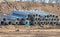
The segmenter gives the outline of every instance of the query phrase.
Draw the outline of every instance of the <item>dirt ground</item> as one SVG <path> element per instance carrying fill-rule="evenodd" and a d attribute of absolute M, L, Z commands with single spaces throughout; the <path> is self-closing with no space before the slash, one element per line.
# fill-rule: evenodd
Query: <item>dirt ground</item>
<path fill-rule="evenodd" d="M 40 29 L 42 30 L 37 30 L 31 31 L 33 30 L 22 31 L 16 32 L 18 31 L 10 32 L 0 32 L 0 36 L 1 35 L 0 37 L 56 37 L 60 37 L 60 30 L 56 29 L 55 30 L 53 29 L 49 30 L 48 28 L 48 30 L 44 29 Z M 57 32 L 57 30 L 58 30 L 58 31 Z"/>
<path fill-rule="evenodd" d="M 42 28 L 38 26 L 28 27 L 24 26 L 26 25 L 18 25 L 20 26 L 16 25 L 10 25 L 6 26 L 2 26 L 2 28 L 0 25 L 0 37 L 60 37 L 60 29 L 40 29 Z"/>
<path fill-rule="evenodd" d="M 47 25 L 43 26 L 43 28 L 45 28 L 45 29 L 42 29 L 42 27 L 39 26 L 32 26 L 32 27 L 28 28 L 25 25 L 22 25 L 22 26 L 17 26 L 18 25 L 0 26 L 0 37 L 60 37 L 60 26 L 56 26 L 56 27 L 54 26 L 53 28 L 52 26 L 46 26 Z M 24 9 L 24 10 L 35 10 L 38 9 L 38 10 L 42 10 L 51 13 L 57 14 L 59 17 L 60 18 L 60 4 L 44 4 L 44 3 L 42 4 L 42 3 L 37 3 L 37 2 L 3 2 L 3 3 L 0 3 L 0 14 L 2 14 L 2 13 L 12 13 L 12 11 L 14 8 L 18 10 L 20 9 Z M 49 27 L 50 29 L 46 28 Z M 58 27 L 56 28 L 56 27 Z M 52 28 L 51 27 L 52 27 Z"/>
<path fill-rule="evenodd" d="M 35 2 L 2 2 L 4 3 L 0 3 L 0 13 L 3 13 L 1 12 L 6 13 L 12 13 L 12 11 L 14 8 L 18 10 L 20 9 L 29 10 L 36 10 L 36 9 L 45 11 L 51 13 L 57 14 L 59 17 L 60 19 L 60 4 L 47 4 Z"/>

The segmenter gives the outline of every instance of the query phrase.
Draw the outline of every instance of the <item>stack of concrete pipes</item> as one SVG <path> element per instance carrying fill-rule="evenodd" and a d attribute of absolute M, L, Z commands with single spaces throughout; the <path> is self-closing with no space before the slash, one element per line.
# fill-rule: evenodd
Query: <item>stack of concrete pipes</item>
<path fill-rule="evenodd" d="M 3 14 L 1 18 L 0 16 L 0 25 L 6 25 L 15 24 L 20 25 L 24 25 L 26 20 L 28 19 L 30 21 L 30 25 L 49 25 L 47 24 L 51 25 L 58 24 L 59 20 L 57 15 L 55 14 L 53 14 L 39 10 L 18 10 L 14 9 L 13 11 L 12 9 L 12 14 Z"/>

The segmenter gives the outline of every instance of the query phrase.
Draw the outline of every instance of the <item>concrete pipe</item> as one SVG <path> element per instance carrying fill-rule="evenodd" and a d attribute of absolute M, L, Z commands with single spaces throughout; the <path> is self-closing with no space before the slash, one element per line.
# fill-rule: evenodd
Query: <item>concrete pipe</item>
<path fill-rule="evenodd" d="M 39 16 L 40 18 L 40 15 Z"/>
<path fill-rule="evenodd" d="M 4 25 L 10 25 L 8 23 L 4 22 Z"/>
<path fill-rule="evenodd" d="M 45 21 L 48 21 L 48 19 L 45 19 Z"/>
<path fill-rule="evenodd" d="M 3 21 L 6 21 L 7 19 L 8 18 L 3 18 Z"/>
<path fill-rule="evenodd" d="M 48 16 L 43 16 L 46 18 Z"/>
<path fill-rule="evenodd" d="M 16 24 L 19 25 L 19 21 L 16 21 Z"/>
<path fill-rule="evenodd" d="M 38 23 L 39 27 L 41 24 L 39 21 Z"/>
<path fill-rule="evenodd" d="M 48 25 L 48 22 L 45 22 L 46 25 Z"/>
<path fill-rule="evenodd" d="M 0 22 L 0 26 L 2 26 L 1 21 Z"/>
<path fill-rule="evenodd" d="M 3 18 L 3 21 L 6 21 L 6 18 Z"/>
<path fill-rule="evenodd" d="M 25 19 L 21 19 L 19 22 L 19 24 L 24 25 L 25 25 Z"/>
<path fill-rule="evenodd" d="M 43 23 L 46 25 L 46 22 Z"/>
<path fill-rule="evenodd" d="M 38 14 L 34 15 L 37 16 L 38 16 Z"/>
<path fill-rule="evenodd" d="M 56 22 L 53 23 L 56 25 Z"/>
<path fill-rule="evenodd" d="M 38 18 L 35 18 L 35 20 L 38 20 Z"/>
<path fill-rule="evenodd" d="M 36 19 L 32 17 L 32 18 L 29 19 L 32 20 L 34 19 L 34 20 Z"/>
<path fill-rule="evenodd" d="M 47 24 L 49 24 L 48 20 L 46 23 Z"/>
<path fill-rule="evenodd" d="M 52 22 L 52 25 L 55 25 L 55 22 Z"/>
<path fill-rule="evenodd" d="M 4 21 L 5 25 L 10 25 L 9 22 L 9 20 L 5 20 L 7 21 Z"/>
<path fill-rule="evenodd" d="M 29 18 L 31 15 L 28 15 Z"/>
<path fill-rule="evenodd" d="M 37 22 L 36 20 L 34 24 L 35 24 L 36 26 Z"/>
<path fill-rule="evenodd" d="M 43 25 L 43 22 L 41 22 L 41 25 Z"/>
<path fill-rule="evenodd" d="M 43 22 L 43 25 L 45 25 L 45 22 Z"/>
<path fill-rule="evenodd" d="M 53 20 L 56 21 L 56 19 Z"/>
<path fill-rule="evenodd" d="M 4 25 L 6 23 L 3 21 L 1 21 L 1 25 Z"/>
<path fill-rule="evenodd" d="M 37 22 L 34 23 L 37 24 Z"/>
<path fill-rule="evenodd" d="M 53 25 L 53 22 L 50 22 L 50 25 Z"/>
<path fill-rule="evenodd" d="M 19 25 L 21 25 L 21 19 L 19 22 Z"/>
<path fill-rule="evenodd" d="M 51 15 L 54 17 L 55 17 L 55 15 Z"/>
<path fill-rule="evenodd" d="M 34 25 L 35 20 L 30 20 L 30 25 Z"/>
<path fill-rule="evenodd" d="M 60 25 L 60 19 L 57 23 L 57 25 Z"/>
<path fill-rule="evenodd" d="M 48 15 L 45 17 L 49 18 L 51 16 Z"/>
<path fill-rule="evenodd" d="M 52 22 L 52 25 L 54 25 L 54 22 Z"/>
<path fill-rule="evenodd" d="M 40 19 L 41 18 L 38 18 L 38 22 Z"/>
<path fill-rule="evenodd" d="M 15 19 L 18 21 L 21 19 L 17 18 Z"/>
<path fill-rule="evenodd" d="M 30 18 L 26 18 L 26 20 L 30 20 Z"/>
<path fill-rule="evenodd" d="M 51 17 L 54 15 L 50 14 L 50 18 Z"/>
<path fill-rule="evenodd" d="M 59 19 L 56 20 L 59 21 Z"/>
<path fill-rule="evenodd" d="M 53 15 L 53 18 L 58 18 L 58 16 L 57 15 Z"/>
<path fill-rule="evenodd" d="M 46 20 L 44 19 L 43 17 L 42 21 Z"/>
<path fill-rule="evenodd" d="M 26 20 L 33 20 L 30 18 L 26 18 Z"/>
<path fill-rule="evenodd" d="M 10 25 L 12 25 L 12 22 L 10 21 L 7 23 Z"/>
<path fill-rule="evenodd" d="M 55 19 L 52 18 L 51 20 L 53 21 Z"/>
<path fill-rule="evenodd" d="M 14 10 L 12 11 L 13 13 L 14 14 L 20 15 L 27 16 L 27 12 L 24 10 Z"/>
<path fill-rule="evenodd" d="M 58 16 L 55 17 L 58 18 Z"/>
<path fill-rule="evenodd" d="M 36 17 L 34 14 L 33 17 Z"/>
<path fill-rule="evenodd" d="M 18 21 L 16 21 L 11 24 L 16 25 L 18 24 Z"/>
<path fill-rule="evenodd" d="M 8 19 L 6 17 L 2 16 L 0 17 L 0 21 L 6 21 Z"/>

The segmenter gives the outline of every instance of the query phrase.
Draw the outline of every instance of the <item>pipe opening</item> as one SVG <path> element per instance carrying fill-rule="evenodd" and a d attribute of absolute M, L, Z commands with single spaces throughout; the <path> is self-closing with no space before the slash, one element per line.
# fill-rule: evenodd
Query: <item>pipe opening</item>
<path fill-rule="evenodd" d="M 40 23 L 43 24 L 43 22 Z"/>
<path fill-rule="evenodd" d="M 12 24 L 10 20 L 8 24 Z"/>
<path fill-rule="evenodd" d="M 22 18 L 21 20 L 26 20 Z"/>
<path fill-rule="evenodd" d="M 6 21 L 6 18 L 3 18 L 3 21 Z"/>
<path fill-rule="evenodd" d="M 56 24 L 56 22 L 53 23 Z"/>
<path fill-rule="evenodd" d="M 37 19 L 40 20 L 40 18 Z"/>
<path fill-rule="evenodd" d="M 29 18 L 26 19 L 29 20 Z"/>
<path fill-rule="evenodd" d="M 34 19 L 37 20 L 37 18 Z"/>
<path fill-rule="evenodd" d="M 55 17 L 58 18 L 58 16 Z"/>
<path fill-rule="evenodd" d="M 56 20 L 59 21 L 59 19 Z"/>
<path fill-rule="evenodd" d="M 55 18 L 54 20 L 56 20 Z"/>
<path fill-rule="evenodd" d="M 24 21 L 20 21 L 19 24 L 21 25 L 25 25 L 25 22 Z"/>
<path fill-rule="evenodd" d="M 36 22 L 35 23 L 36 25 Z"/>
<path fill-rule="evenodd" d="M 17 21 L 16 24 L 19 24 Z"/>
<path fill-rule="evenodd" d="M 55 15 L 52 16 L 55 17 Z"/>
<path fill-rule="evenodd" d="M 38 14 L 35 15 L 38 16 Z"/>
<path fill-rule="evenodd" d="M 2 26 L 4 23 L 4 21 L 1 21 Z"/>
<path fill-rule="evenodd" d="M 19 18 L 16 19 L 19 21 Z"/>
<path fill-rule="evenodd" d="M 21 24 L 21 22 L 19 21 L 20 26 Z"/>

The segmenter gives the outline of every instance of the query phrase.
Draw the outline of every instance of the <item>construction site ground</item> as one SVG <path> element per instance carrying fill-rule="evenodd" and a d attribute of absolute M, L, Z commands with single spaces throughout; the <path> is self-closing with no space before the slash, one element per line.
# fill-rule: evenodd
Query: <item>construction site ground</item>
<path fill-rule="evenodd" d="M 37 26 L 27 27 L 24 25 L 18 25 L 20 26 L 16 25 L 9 25 L 7 26 L 0 26 L 0 37 L 60 37 L 60 29 L 41 29 L 41 27 Z"/>
<path fill-rule="evenodd" d="M 6 26 L 0 26 L 0 37 L 60 37 L 60 25 L 52 26 L 47 25 L 41 26 L 33 26 L 27 27 L 24 25 L 8 25 Z M 44 11 L 55 14 L 57 14 L 59 17 L 60 19 L 60 4 L 47 4 L 35 2 L 4 2 L 0 3 L 0 15 L 3 13 L 12 13 L 12 11 L 14 8 L 18 10 L 20 9 L 29 10 L 36 10 L 36 9 Z"/>

